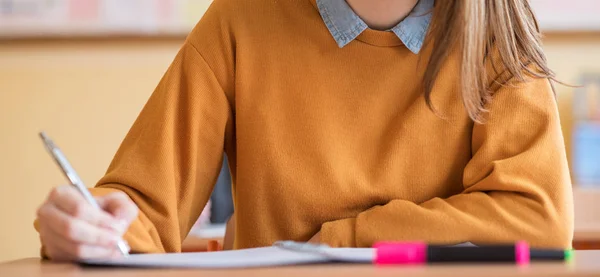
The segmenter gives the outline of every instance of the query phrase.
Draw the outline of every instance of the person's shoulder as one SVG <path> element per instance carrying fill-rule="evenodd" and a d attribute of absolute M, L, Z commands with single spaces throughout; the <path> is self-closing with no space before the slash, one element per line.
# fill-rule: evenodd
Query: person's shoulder
<path fill-rule="evenodd" d="M 309 0 L 214 0 L 200 20 L 190 35 L 194 39 L 206 39 L 206 36 L 215 35 L 228 40 L 239 40 L 243 41 L 243 38 L 252 38 L 252 41 L 270 34 L 276 33 L 276 30 L 294 31 L 306 21 L 311 19 L 306 15 L 311 11 L 313 16 L 317 12 Z M 267 33 L 265 30 L 271 30 Z"/>
<path fill-rule="evenodd" d="M 244 14 L 239 13 L 250 7 L 249 2 L 258 2 L 255 0 L 246 1 L 242 0 L 213 0 L 209 7 L 207 12 L 214 12 L 224 16 L 230 15 L 236 17 Z M 258 1 L 265 2 L 260 0 Z"/>
<path fill-rule="evenodd" d="M 272 13 L 295 5 L 299 2 L 304 1 L 309 4 L 309 0 L 284 0 L 286 1 L 278 0 L 214 0 L 211 4 L 208 12 L 214 12 L 226 19 L 244 21 L 250 19 L 254 20 L 265 19 L 273 15 Z"/>
<path fill-rule="evenodd" d="M 188 41 L 192 42 L 192 44 L 198 44 L 203 41 L 218 39 L 229 39 L 233 37 L 232 34 L 236 32 L 241 26 L 240 22 L 248 21 L 247 17 L 251 17 L 253 13 L 249 10 L 253 8 L 248 2 L 264 2 L 269 0 L 213 0 L 195 26 L 191 31 L 188 37 Z"/>

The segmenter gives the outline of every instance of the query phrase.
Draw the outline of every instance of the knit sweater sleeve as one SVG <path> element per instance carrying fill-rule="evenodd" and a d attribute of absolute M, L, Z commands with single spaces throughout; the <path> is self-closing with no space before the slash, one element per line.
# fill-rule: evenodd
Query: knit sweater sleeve
<path fill-rule="evenodd" d="M 139 217 L 131 226 L 125 237 L 134 252 L 177 252 L 181 250 L 181 243 L 199 216 L 212 191 L 221 169 L 225 140 L 231 134 L 232 114 L 228 100 L 221 86 L 209 66 L 191 43 L 186 42 L 150 98 L 124 140 L 106 174 L 92 191 L 96 195 L 105 194 L 116 190 L 125 192 L 139 207 Z"/>

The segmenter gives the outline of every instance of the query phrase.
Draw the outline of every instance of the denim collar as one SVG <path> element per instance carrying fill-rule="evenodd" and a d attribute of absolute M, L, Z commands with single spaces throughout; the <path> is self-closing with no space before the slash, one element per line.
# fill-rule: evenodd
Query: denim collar
<path fill-rule="evenodd" d="M 364 31 L 369 28 L 365 22 L 352 10 L 345 0 L 316 0 L 318 9 L 329 31 L 335 40 L 338 46 L 342 48 L 355 39 Z M 406 18 L 393 28 L 389 30 L 393 32 L 411 52 L 417 54 L 422 47 L 431 19 L 431 12 L 435 0 L 419 0 L 413 10 Z"/>

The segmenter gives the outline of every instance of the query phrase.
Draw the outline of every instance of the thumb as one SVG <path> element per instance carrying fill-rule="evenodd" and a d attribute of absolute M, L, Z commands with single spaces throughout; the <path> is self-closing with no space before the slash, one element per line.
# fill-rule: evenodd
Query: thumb
<path fill-rule="evenodd" d="M 134 203 L 129 197 L 129 196 L 122 192 L 116 192 L 98 198 L 97 200 L 100 207 L 115 218 L 119 223 L 120 226 L 116 226 L 124 233 L 131 223 L 137 218 L 138 212 L 138 207 Z"/>

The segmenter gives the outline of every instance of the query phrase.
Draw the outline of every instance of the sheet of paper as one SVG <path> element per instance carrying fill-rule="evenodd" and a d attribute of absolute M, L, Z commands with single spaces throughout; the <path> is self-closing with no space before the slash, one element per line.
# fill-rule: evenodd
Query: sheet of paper
<path fill-rule="evenodd" d="M 360 263 L 371 263 L 375 260 L 376 252 L 375 248 L 330 248 L 323 251 L 323 254 L 333 261 L 341 262 Z"/>
<path fill-rule="evenodd" d="M 126 258 L 119 258 L 104 260 L 91 260 L 83 261 L 81 264 L 109 266 L 132 267 L 191 268 L 237 268 L 260 267 L 306 264 L 323 263 L 339 261 L 354 262 L 369 262 L 373 261 L 375 251 L 371 248 L 333 248 L 328 251 L 327 256 L 319 253 L 299 252 L 275 247 L 263 247 L 259 248 L 229 251 L 189 253 L 163 254 L 136 254 Z"/>

